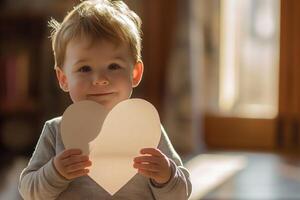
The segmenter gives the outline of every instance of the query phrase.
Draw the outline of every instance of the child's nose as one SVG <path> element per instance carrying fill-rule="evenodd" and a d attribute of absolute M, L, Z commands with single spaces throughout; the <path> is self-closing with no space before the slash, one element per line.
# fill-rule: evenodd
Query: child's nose
<path fill-rule="evenodd" d="M 95 74 L 93 80 L 93 85 L 109 85 L 109 81 L 107 77 L 103 75 Z"/>

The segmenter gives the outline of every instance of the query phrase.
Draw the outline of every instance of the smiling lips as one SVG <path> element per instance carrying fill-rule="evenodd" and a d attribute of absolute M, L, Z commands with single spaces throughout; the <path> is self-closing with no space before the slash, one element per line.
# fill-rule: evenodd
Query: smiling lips
<path fill-rule="evenodd" d="M 114 93 L 112 92 L 108 92 L 106 93 L 100 93 L 90 94 L 86 95 L 89 97 L 96 97 L 109 95 Z"/>

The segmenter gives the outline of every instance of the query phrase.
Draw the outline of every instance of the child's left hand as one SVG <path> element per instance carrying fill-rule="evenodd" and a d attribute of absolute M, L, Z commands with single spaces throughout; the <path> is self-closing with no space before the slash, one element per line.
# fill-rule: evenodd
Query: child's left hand
<path fill-rule="evenodd" d="M 162 153 L 159 149 L 153 148 L 145 148 L 140 151 L 141 154 L 147 154 L 147 155 L 136 157 L 134 159 L 134 163 L 133 167 L 137 169 L 138 169 L 138 173 L 139 173 L 154 180 L 156 182 L 160 184 L 164 184 L 168 182 L 171 177 L 171 165 L 169 160 L 167 156 Z"/>

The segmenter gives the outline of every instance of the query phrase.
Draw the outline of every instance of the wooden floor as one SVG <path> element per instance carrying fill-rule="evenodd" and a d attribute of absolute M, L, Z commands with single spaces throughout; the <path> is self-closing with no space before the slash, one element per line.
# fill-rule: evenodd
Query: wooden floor
<path fill-rule="evenodd" d="M 192 173 L 192 178 L 194 183 L 193 188 L 199 194 L 193 193 L 191 199 L 224 200 L 291 200 L 296 199 L 300 200 L 300 155 L 281 155 L 269 153 L 249 152 L 208 152 L 208 154 L 200 155 L 200 159 L 193 158 L 193 162 L 198 170 L 196 175 Z M 17 191 L 17 184 L 19 175 L 21 171 L 28 162 L 28 158 L 19 156 L 15 157 L 12 155 L 6 154 L 1 156 L 1 161 L 0 174 L 1 178 L 0 185 L 0 200 L 17 200 L 21 199 Z M 185 164 L 190 167 L 191 160 Z"/>
<path fill-rule="evenodd" d="M 296 155 L 282 155 L 267 153 L 234 152 L 226 153 L 219 153 L 219 154 L 244 156 L 247 160 L 246 166 L 230 178 L 222 182 L 215 188 L 206 194 L 202 199 L 221 200 L 225 199 L 232 200 L 300 200 L 300 154 Z"/>

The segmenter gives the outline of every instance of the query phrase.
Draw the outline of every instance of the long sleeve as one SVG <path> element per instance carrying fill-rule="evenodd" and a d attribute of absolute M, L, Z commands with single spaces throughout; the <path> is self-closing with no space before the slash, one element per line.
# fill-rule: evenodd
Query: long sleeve
<path fill-rule="evenodd" d="M 46 200 L 56 199 L 61 192 L 67 188 L 70 181 L 61 176 L 56 170 L 53 163 L 53 158 L 55 155 L 55 130 L 51 130 L 51 129 L 47 122 L 46 122 L 38 142 L 35 150 L 29 162 L 27 167 L 22 171 L 19 182 L 19 191 L 22 197 L 26 200 L 48 199 Z"/>
<path fill-rule="evenodd" d="M 160 142 L 158 147 L 170 160 L 171 165 L 172 169 L 172 176 L 169 182 L 164 186 L 160 188 L 156 187 L 152 184 L 150 180 L 149 179 L 149 184 L 154 196 L 156 200 L 168 200 L 173 199 L 180 200 L 184 200 L 188 199 L 191 193 L 192 187 L 188 170 L 184 168 L 182 162 L 180 158 L 174 149 L 165 131 L 162 126 L 162 133 Z"/>

